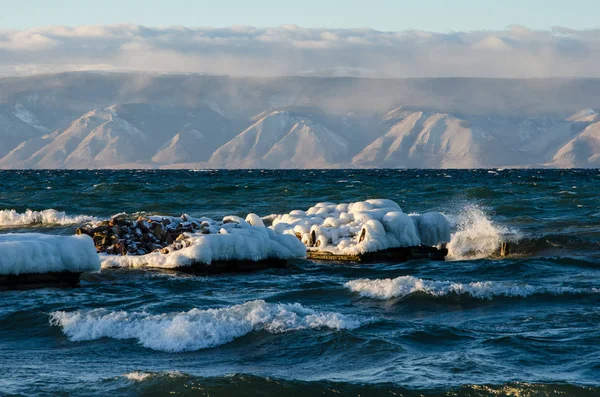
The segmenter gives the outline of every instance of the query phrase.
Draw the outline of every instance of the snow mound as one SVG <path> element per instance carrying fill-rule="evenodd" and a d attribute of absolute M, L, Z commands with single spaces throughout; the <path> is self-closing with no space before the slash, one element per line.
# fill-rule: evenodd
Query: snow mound
<path fill-rule="evenodd" d="M 495 297 L 527 297 L 537 294 L 550 294 L 555 295 L 584 293 L 581 289 L 566 287 L 544 288 L 521 283 L 495 282 L 491 281 L 475 282 L 465 284 L 449 281 L 440 281 L 426 280 L 409 276 L 402 276 L 392 279 L 361 279 L 350 281 L 345 284 L 347 288 L 363 297 L 384 300 L 395 298 L 403 298 L 416 293 L 421 293 L 436 297 L 440 297 L 453 294 L 458 295 L 466 295 L 472 298 L 484 300 L 491 300 Z"/>
<path fill-rule="evenodd" d="M 70 271 L 74 272 L 95 271 L 100 270 L 100 263 L 92 239 L 87 236 L 61 236 L 36 233 L 13 233 L 9 234 L 0 234 L 0 275 L 14 275 L 32 273 L 44 273 Z"/>
<path fill-rule="evenodd" d="M 299 239 L 311 250 L 327 251 L 335 254 L 354 255 L 394 248 L 423 245 L 436 246 L 450 241 L 450 225 L 444 214 L 432 212 L 421 215 L 406 215 L 395 201 L 384 199 L 371 199 L 366 201 L 338 204 L 325 202 L 317 204 L 306 211 L 296 210 L 269 218 L 272 222 L 271 228 L 277 233 L 294 235 Z"/>
<path fill-rule="evenodd" d="M 270 259 L 283 259 L 302 258 L 306 256 L 306 250 L 304 246 L 295 236 L 278 234 L 265 226 L 260 218 L 254 214 L 249 214 L 246 220 L 236 216 L 226 216 L 220 223 L 209 218 L 194 218 L 184 215 L 188 223 L 200 224 L 201 232 L 185 232 L 182 240 L 161 251 L 157 251 L 142 255 L 100 255 L 103 268 L 120 267 L 137 267 L 172 268 L 187 267 L 200 263 L 209 265 L 214 261 L 244 260 L 249 261 L 258 261 Z M 173 218 L 149 217 L 153 219 L 168 219 L 174 224 L 182 220 L 178 218 Z"/>
<path fill-rule="evenodd" d="M 33 211 L 29 209 L 22 213 L 20 213 L 13 209 L 8 209 L 4 210 L 0 210 L 0 226 L 42 225 L 67 225 L 78 224 L 95 220 L 96 218 L 84 215 L 68 215 L 64 212 L 59 211 L 52 209 L 48 209 L 40 211 Z"/>
<path fill-rule="evenodd" d="M 79 341 L 94 340 L 106 337 L 118 339 L 137 339 L 142 346 L 155 350 L 170 352 L 194 351 L 223 345 L 252 332 L 263 330 L 272 333 L 286 332 L 299 330 L 327 328 L 337 330 L 358 328 L 361 324 L 358 320 L 336 313 L 329 312 L 321 313 L 304 307 L 298 303 L 292 304 L 271 304 L 259 299 L 238 305 L 215 309 L 194 309 L 184 312 L 153 315 L 143 312 L 110 311 L 106 309 L 97 309 L 89 311 L 64 312 L 59 311 L 51 313 L 50 320 L 51 325 L 60 326 L 71 341 Z"/>

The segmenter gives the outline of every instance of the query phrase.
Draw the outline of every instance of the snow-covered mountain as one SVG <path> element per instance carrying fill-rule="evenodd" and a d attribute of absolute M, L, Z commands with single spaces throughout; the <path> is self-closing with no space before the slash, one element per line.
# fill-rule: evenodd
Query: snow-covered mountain
<path fill-rule="evenodd" d="M 596 168 L 600 167 L 600 121 L 591 124 L 586 127 L 583 132 L 578 134 L 559 149 L 553 157 L 550 166 L 561 168 Z M 597 116 L 589 119 L 596 120 Z"/>
<path fill-rule="evenodd" d="M 386 79 L 291 77 L 262 79 L 215 76 L 103 73 L 68 73 L 59 75 L 0 79 L 0 168 L 167 168 L 190 167 L 231 168 L 298 168 L 379 167 L 460 168 L 483 167 L 600 167 L 600 116 L 595 109 L 600 108 L 600 79 L 501 80 L 497 79 Z"/>
<path fill-rule="evenodd" d="M 205 161 L 222 144 L 230 137 L 221 116 L 208 108 L 160 108 L 143 104 L 130 104 L 126 105 L 113 105 L 103 109 L 95 109 L 77 118 L 66 129 L 58 129 L 49 134 L 39 136 L 39 134 L 17 144 L 10 152 L 0 159 L 0 167 L 7 168 L 103 168 L 138 167 L 145 168 L 188 161 Z M 203 129 L 205 134 L 198 130 Z"/>
<path fill-rule="evenodd" d="M 208 162 L 212 167 L 223 168 L 321 168 L 334 166 L 346 160 L 348 149 L 348 142 L 341 136 L 330 130 L 326 127 L 300 114 L 289 111 L 276 110 L 261 114 L 253 119 L 254 123 L 230 141 L 216 150 Z"/>
<path fill-rule="evenodd" d="M 478 129 L 470 127 L 467 122 L 444 113 L 431 113 L 420 111 L 405 111 L 397 109 L 386 115 L 384 119 L 385 124 L 392 123 L 383 136 L 376 139 L 352 159 L 352 164 L 365 167 L 411 167 L 437 168 L 476 167 L 484 164 L 481 145 L 489 142 L 493 137 Z"/>

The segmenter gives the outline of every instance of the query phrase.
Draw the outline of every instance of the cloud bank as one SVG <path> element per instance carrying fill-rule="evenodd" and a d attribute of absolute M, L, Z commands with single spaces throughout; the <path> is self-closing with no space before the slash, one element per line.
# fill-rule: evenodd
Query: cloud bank
<path fill-rule="evenodd" d="M 375 77 L 600 77 L 600 30 L 576 30 L 559 27 L 546 31 L 536 31 L 520 26 L 511 26 L 505 30 L 438 33 L 419 31 L 384 32 L 371 29 L 308 29 L 289 24 L 273 28 L 258 28 L 247 26 L 223 28 L 149 27 L 135 25 L 110 25 L 106 26 L 52 27 L 23 30 L 0 30 L 0 75 L 11 75 L 80 70 L 135 70 L 159 72 L 204 73 L 245 76 L 318 75 L 354 75 Z"/>

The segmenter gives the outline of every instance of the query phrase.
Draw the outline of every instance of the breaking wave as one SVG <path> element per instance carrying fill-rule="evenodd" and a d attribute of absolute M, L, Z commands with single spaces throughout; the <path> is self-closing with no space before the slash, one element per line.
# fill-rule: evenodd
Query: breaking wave
<path fill-rule="evenodd" d="M 345 287 L 363 297 L 384 300 L 395 298 L 404 298 L 416 293 L 420 293 L 436 297 L 441 297 L 451 295 L 465 295 L 474 299 L 491 300 L 496 297 L 527 297 L 538 294 L 549 294 L 553 295 L 574 294 L 589 292 L 598 292 L 594 290 L 588 290 L 569 287 L 539 287 L 521 283 L 497 282 L 489 281 L 466 283 L 461 283 L 450 281 L 436 281 L 417 278 L 410 276 L 402 276 L 392 279 L 359 279 L 345 283 Z"/>
<path fill-rule="evenodd" d="M 455 226 L 455 232 L 451 235 L 451 239 L 447 246 L 448 250 L 448 259 L 457 260 L 486 258 L 496 255 L 502 242 L 517 242 L 522 238 L 521 234 L 516 230 L 497 224 L 491 220 L 481 207 L 474 205 L 467 205 L 454 220 Z"/>
<path fill-rule="evenodd" d="M 68 225 L 84 223 L 96 220 L 95 217 L 84 215 L 68 215 L 64 212 L 59 211 L 52 209 L 48 209 L 40 211 L 27 210 L 22 213 L 20 213 L 13 209 L 8 209 L 4 210 L 0 210 L 0 227 L 13 226 L 38 225 Z"/>
<path fill-rule="evenodd" d="M 359 320 L 341 314 L 328 312 L 320 313 L 299 304 L 271 304 L 261 300 L 255 300 L 243 304 L 216 309 L 201 310 L 196 308 L 186 312 L 153 315 L 143 312 L 109 311 L 105 309 L 86 311 L 67 312 L 59 311 L 51 313 L 49 324 L 59 326 L 71 341 L 95 340 L 105 337 L 117 339 L 137 339 L 142 346 L 155 350 L 170 352 L 194 351 L 218 346 L 228 343 L 253 331 L 265 330 L 272 333 L 309 329 L 329 328 L 334 330 L 353 329 L 361 325 Z"/>
<path fill-rule="evenodd" d="M 125 378 L 133 382 L 143 382 L 152 379 L 163 377 L 172 378 L 176 378 L 185 376 L 184 374 L 178 371 L 151 372 L 139 371 L 134 371 L 121 375 Z"/>

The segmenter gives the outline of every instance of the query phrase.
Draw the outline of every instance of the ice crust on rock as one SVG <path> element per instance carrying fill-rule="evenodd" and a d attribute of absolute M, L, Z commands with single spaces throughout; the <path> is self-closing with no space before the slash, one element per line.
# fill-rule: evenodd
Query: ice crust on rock
<path fill-rule="evenodd" d="M 33 273 L 37 274 L 42 273 L 71 271 L 75 272 L 96 271 L 100 269 L 100 262 L 92 239 L 87 236 L 71 236 L 49 235 L 37 233 L 11 233 L 9 234 L 0 234 L 0 275 L 15 275 Z"/>
<path fill-rule="evenodd" d="M 306 249 L 295 236 L 275 233 L 272 229 L 265 227 L 261 218 L 254 214 L 249 214 L 246 219 L 236 216 L 225 216 L 221 222 L 208 218 L 193 218 L 185 214 L 181 218 L 152 216 L 148 218 L 155 220 L 167 219 L 173 224 L 182 223 L 182 218 L 186 218 L 184 224 L 191 223 L 200 225 L 198 232 L 185 232 L 181 240 L 162 250 L 153 252 L 143 255 L 116 255 L 100 254 L 103 268 L 120 267 L 128 267 L 139 268 L 143 267 L 170 268 L 188 267 L 197 264 L 204 264 L 209 265 L 214 261 L 227 261 L 231 260 L 246 261 L 259 261 L 269 259 L 283 259 L 302 258 L 306 256 Z"/>
<path fill-rule="evenodd" d="M 295 235 L 310 250 L 325 251 L 341 255 L 355 255 L 384 250 L 389 248 L 408 247 L 422 245 L 435 246 L 450 242 L 450 224 L 444 215 L 438 212 L 430 212 L 420 215 L 406 215 L 395 201 L 385 199 L 372 199 L 364 201 L 338 204 L 328 202 L 318 203 L 306 211 L 296 209 L 286 214 L 262 218 L 272 222 L 270 227 L 277 233 Z"/>

